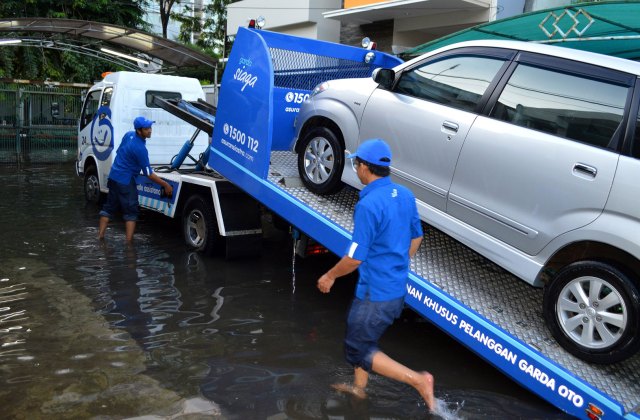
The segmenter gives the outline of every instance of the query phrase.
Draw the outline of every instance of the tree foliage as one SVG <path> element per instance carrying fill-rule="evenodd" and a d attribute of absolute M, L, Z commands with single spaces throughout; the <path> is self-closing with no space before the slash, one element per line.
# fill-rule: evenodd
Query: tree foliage
<path fill-rule="evenodd" d="M 76 19 L 102 22 L 139 29 L 148 29 L 148 24 L 144 21 L 145 9 L 149 0 L 1 0 L 0 5 L 0 18 L 40 17 Z M 51 79 L 57 81 L 89 83 L 97 79 L 103 71 L 110 68 L 105 68 L 105 63 L 98 60 L 88 60 L 83 56 L 63 51 L 44 48 L 7 46 L 0 48 L 0 77 L 6 77 L 39 80 Z M 5 33 L 6 38 L 11 36 Z"/>
<path fill-rule="evenodd" d="M 167 30 L 170 18 L 172 17 L 172 9 L 175 4 L 180 4 L 180 0 L 156 0 L 159 6 L 161 23 L 162 31 L 162 36 L 167 39 Z"/>
<path fill-rule="evenodd" d="M 195 10 L 189 6 L 185 6 L 183 13 L 174 13 L 173 18 L 180 22 L 181 26 L 178 40 L 184 43 L 191 43 L 191 35 L 196 34 L 194 45 L 201 49 L 217 57 L 222 57 L 227 56 L 230 49 L 231 42 L 226 36 L 227 5 L 238 0 L 213 0 L 201 10 Z"/>
<path fill-rule="evenodd" d="M 180 23 L 180 31 L 177 40 L 216 58 L 228 57 L 234 38 L 226 36 L 227 10 L 227 5 L 239 0 L 213 0 L 200 10 L 195 10 L 189 6 L 184 6 L 182 13 L 174 12 L 172 18 Z M 214 81 L 215 75 L 211 73 L 210 69 L 183 69 L 178 74 L 190 77 L 194 77 L 210 82 Z M 221 79 L 224 65 L 220 64 L 218 68 L 218 80 Z"/>

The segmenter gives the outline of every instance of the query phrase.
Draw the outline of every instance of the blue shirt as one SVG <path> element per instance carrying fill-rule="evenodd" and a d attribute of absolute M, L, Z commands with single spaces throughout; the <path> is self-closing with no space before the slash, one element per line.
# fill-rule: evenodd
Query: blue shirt
<path fill-rule="evenodd" d="M 359 267 L 359 278 L 356 290 L 356 297 L 363 300 L 368 296 L 371 301 L 383 301 L 395 299 L 405 295 L 409 263 L 409 250 L 412 239 L 421 237 L 423 233 L 413 194 L 406 188 L 391 182 L 388 176 L 376 180 L 366 186 L 360 193 L 360 198 L 355 208 L 355 223 L 352 241 L 347 251 L 348 256 L 362 262 Z"/>
<path fill-rule="evenodd" d="M 149 163 L 148 152 L 146 148 L 146 141 L 134 131 L 130 131 L 124 135 L 118 148 L 116 156 L 110 171 L 109 178 L 119 183 L 129 185 L 133 178 L 141 173 L 147 176 L 151 175 L 153 171 Z"/>

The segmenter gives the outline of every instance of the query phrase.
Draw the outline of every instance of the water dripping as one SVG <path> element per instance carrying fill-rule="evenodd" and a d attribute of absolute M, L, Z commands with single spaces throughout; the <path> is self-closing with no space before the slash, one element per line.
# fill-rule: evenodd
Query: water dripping
<path fill-rule="evenodd" d="M 296 280 L 295 276 L 295 272 L 296 252 L 296 235 L 292 235 L 293 240 L 292 255 L 292 294 L 295 294 L 295 280 Z"/>

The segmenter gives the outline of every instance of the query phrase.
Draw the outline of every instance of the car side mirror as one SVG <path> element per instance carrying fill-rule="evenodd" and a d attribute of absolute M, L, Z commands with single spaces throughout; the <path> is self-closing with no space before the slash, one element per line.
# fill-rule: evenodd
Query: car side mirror
<path fill-rule="evenodd" d="M 389 69 L 377 68 L 379 69 L 375 69 L 372 75 L 373 80 L 387 90 L 391 89 L 395 80 L 395 70 Z"/>

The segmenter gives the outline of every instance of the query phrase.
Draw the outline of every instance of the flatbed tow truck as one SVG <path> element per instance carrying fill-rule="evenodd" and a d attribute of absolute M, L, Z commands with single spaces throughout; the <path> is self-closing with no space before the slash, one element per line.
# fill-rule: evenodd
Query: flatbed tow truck
<path fill-rule="evenodd" d="M 368 76 L 375 67 L 394 66 L 393 57 L 357 48 L 252 29 L 240 28 L 223 79 L 215 119 L 204 110 L 178 106 L 170 101 L 163 101 L 163 108 L 212 136 L 207 167 L 220 174 L 304 233 L 340 256 L 350 241 L 353 225 L 352 216 L 358 193 L 349 187 L 332 196 L 316 196 L 295 180 L 298 176 L 296 155 L 287 149 L 294 134 L 293 124 L 299 105 L 317 84 L 328 79 Z M 579 360 L 562 349 L 547 330 L 541 312 L 542 290 L 533 288 L 434 228 L 425 225 L 425 239 L 418 253 L 412 260 L 406 298 L 407 305 L 519 384 L 569 414 L 587 419 L 640 419 L 640 354 L 614 365 L 595 365 Z"/>

